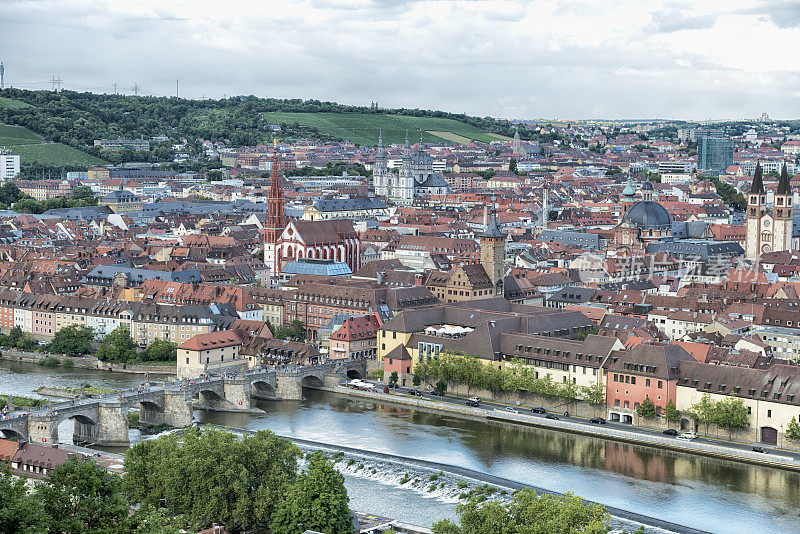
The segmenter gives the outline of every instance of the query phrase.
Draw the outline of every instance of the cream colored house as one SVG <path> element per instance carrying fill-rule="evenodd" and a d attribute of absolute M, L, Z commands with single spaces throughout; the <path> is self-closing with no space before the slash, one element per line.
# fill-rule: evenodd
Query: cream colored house
<path fill-rule="evenodd" d="M 177 375 L 179 379 L 190 378 L 197 378 L 203 375 L 243 371 L 247 366 L 247 359 L 238 353 L 246 337 L 244 333 L 238 330 L 225 330 L 216 332 L 196 335 L 177 347 Z"/>

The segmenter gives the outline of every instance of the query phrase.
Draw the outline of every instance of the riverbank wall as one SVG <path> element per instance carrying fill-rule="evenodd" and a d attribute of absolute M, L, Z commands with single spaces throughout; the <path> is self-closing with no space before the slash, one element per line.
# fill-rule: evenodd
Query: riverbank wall
<path fill-rule="evenodd" d="M 512 423 L 548 429 L 568 433 L 574 433 L 614 441 L 623 442 L 686 453 L 748 463 L 800 472 L 800 462 L 789 456 L 781 456 L 777 454 L 766 454 L 719 445 L 699 442 L 678 440 L 674 437 L 645 434 L 599 425 L 563 420 L 552 420 L 523 413 L 517 413 L 489 410 L 416 397 L 411 397 L 393 393 L 380 393 L 358 390 L 338 386 L 332 387 L 320 388 L 338 395 L 352 398 L 369 400 L 381 403 L 404 406 L 440 414 L 444 413 L 468 419 Z"/>
<path fill-rule="evenodd" d="M 133 374 L 146 374 L 168 376 L 176 374 L 176 367 L 173 363 L 169 365 L 155 364 L 130 364 L 103 362 L 92 356 L 74 357 L 51 354 L 4 349 L 0 358 L 5 360 L 37 364 L 48 358 L 55 358 L 60 361 L 62 367 L 72 367 Z"/>

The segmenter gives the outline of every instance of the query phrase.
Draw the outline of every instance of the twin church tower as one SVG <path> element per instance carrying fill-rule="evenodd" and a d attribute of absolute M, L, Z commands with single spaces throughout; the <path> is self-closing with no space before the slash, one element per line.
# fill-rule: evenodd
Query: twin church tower
<path fill-rule="evenodd" d="M 766 253 L 793 249 L 793 194 L 787 168 L 785 164 L 782 169 L 777 190 L 774 196 L 773 209 L 769 211 L 767 205 L 767 196 L 763 181 L 762 170 L 759 162 L 755 170 L 750 192 L 747 199 L 746 241 L 745 246 L 746 258 L 756 259 L 761 255 Z"/>

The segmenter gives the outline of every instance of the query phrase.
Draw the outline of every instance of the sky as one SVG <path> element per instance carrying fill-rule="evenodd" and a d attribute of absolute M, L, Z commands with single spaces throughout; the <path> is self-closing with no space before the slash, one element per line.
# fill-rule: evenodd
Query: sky
<path fill-rule="evenodd" d="M 99 91 L 131 94 L 134 83 L 140 87 L 139 94 L 174 95 L 178 79 L 180 96 L 194 98 L 252 94 L 264 97 L 316 99 L 355 105 L 439 109 L 456 113 L 517 119 L 664 118 L 694 120 L 753 118 L 766 111 L 773 118 L 800 118 L 800 0 L 698 0 L 693 2 L 640 0 L 429 1 L 425 0 L 213 0 L 0 0 L 0 60 L 6 65 L 6 85 L 32 89 L 50 89 L 55 75 L 66 89 Z"/>

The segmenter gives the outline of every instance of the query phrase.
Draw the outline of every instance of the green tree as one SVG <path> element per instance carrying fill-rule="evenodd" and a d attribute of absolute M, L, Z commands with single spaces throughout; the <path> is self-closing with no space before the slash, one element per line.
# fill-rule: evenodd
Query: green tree
<path fill-rule="evenodd" d="M 676 422 L 680 421 L 680 413 L 677 409 L 674 401 L 670 399 L 666 404 L 664 414 L 666 419 L 670 422 Z"/>
<path fill-rule="evenodd" d="M 412 378 L 412 384 L 416 387 L 420 386 L 421 382 L 422 381 L 419 373 L 415 371 Z"/>
<path fill-rule="evenodd" d="M 800 442 L 800 425 L 796 417 L 792 417 L 786 428 L 785 435 L 786 439 L 791 442 L 796 444 Z"/>
<path fill-rule="evenodd" d="M 71 197 L 74 200 L 86 200 L 91 201 L 95 199 L 95 195 L 89 186 L 80 186 L 73 189 Z"/>
<path fill-rule="evenodd" d="M 711 398 L 709 394 L 704 394 L 701 398 L 700 402 L 691 405 L 687 411 L 690 417 L 694 420 L 696 424 L 703 424 L 706 428 L 705 433 L 708 434 L 708 427 L 714 420 L 715 403 Z"/>
<path fill-rule="evenodd" d="M 435 390 L 441 394 L 445 394 L 447 390 L 447 382 L 443 380 L 438 380 L 435 386 Z"/>
<path fill-rule="evenodd" d="M 140 355 L 140 359 L 144 361 L 150 361 L 173 362 L 177 361 L 177 344 L 166 340 L 156 339 L 150 343 L 145 351 Z"/>
<path fill-rule="evenodd" d="M 523 489 L 515 493 L 511 502 L 507 505 L 494 501 L 481 504 L 473 497 L 468 502 L 459 504 L 456 509 L 460 520 L 458 524 L 448 520 L 435 523 L 432 528 L 434 534 L 605 534 L 609 529 L 609 515 L 602 506 L 586 504 L 578 497 L 568 493 L 564 495 L 537 495 L 535 491 L 528 489 Z"/>
<path fill-rule="evenodd" d="M 322 452 L 318 451 L 310 455 L 306 469 L 300 473 L 285 498 L 277 508 L 270 524 L 272 534 L 301 534 L 306 530 L 318 531 L 328 534 L 352 534 L 354 530 L 348 505 L 349 501 L 344 484 L 344 477 L 325 456 Z"/>
<path fill-rule="evenodd" d="M 636 411 L 639 416 L 645 418 L 654 418 L 657 414 L 655 406 L 653 402 L 647 394 L 645 398 L 642 402 L 638 407 Z"/>
<path fill-rule="evenodd" d="M 398 375 L 397 371 L 392 371 L 389 381 L 391 383 L 397 384 L 399 379 L 399 375 Z"/>
<path fill-rule="evenodd" d="M 747 428 L 750 424 L 748 410 L 742 399 L 727 398 L 716 403 L 713 413 L 713 422 L 718 426 L 728 431 L 729 439 L 735 430 Z"/>
<path fill-rule="evenodd" d="M 164 507 L 199 527 L 206 527 L 215 522 L 224 524 L 233 530 L 262 529 L 268 526 L 276 506 L 282 502 L 296 476 L 299 451 L 290 441 L 265 431 L 239 439 L 232 433 L 227 431 L 190 429 L 180 435 L 168 435 L 138 443 L 126 451 L 125 464 L 124 489 L 130 501 L 153 507 Z"/>
<path fill-rule="evenodd" d="M 582 332 L 579 332 L 576 338 L 579 341 L 584 341 L 589 335 L 593 335 L 597 334 L 599 330 L 597 328 L 593 327 L 580 331 Z"/>
<path fill-rule="evenodd" d="M 21 477 L 14 477 L 9 466 L 0 463 L 0 532 L 11 534 L 36 534 L 44 530 L 43 517 L 38 506 L 27 492 L 25 479 Z"/>
<path fill-rule="evenodd" d="M 49 480 L 42 483 L 37 490 L 36 497 L 39 506 L 46 517 L 46 531 L 52 534 L 68 533 L 73 534 L 105 533 L 112 534 L 131 531 L 132 525 L 128 517 L 129 509 L 121 489 L 121 481 L 118 475 L 110 473 L 104 468 L 96 464 L 93 460 L 74 457 L 68 461 L 54 469 Z"/>
<path fill-rule="evenodd" d="M 121 362 L 133 361 L 137 359 L 137 346 L 135 342 L 131 337 L 128 328 L 125 326 L 121 325 L 105 336 L 101 341 L 96 357 L 102 361 Z"/>
<path fill-rule="evenodd" d="M 604 404 L 606 399 L 605 392 L 605 384 L 598 382 L 590 386 L 581 386 L 581 398 L 593 406 Z"/>
<path fill-rule="evenodd" d="M 94 329 L 80 325 L 71 325 L 62 328 L 56 332 L 52 341 L 49 346 L 50 352 L 71 355 L 81 355 L 89 353 L 92 349 L 92 342 L 95 337 Z"/>
<path fill-rule="evenodd" d="M 518 174 L 517 169 L 517 162 L 516 158 L 511 157 L 509 163 L 509 172 L 513 173 L 514 175 Z"/>

